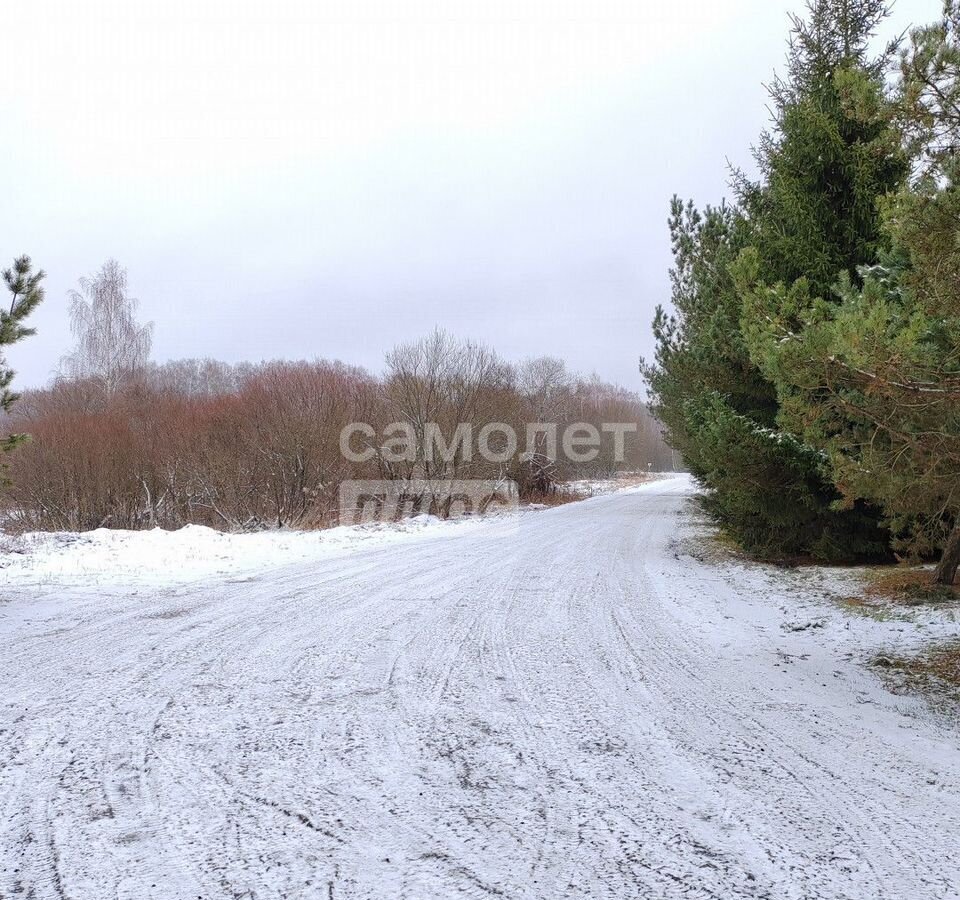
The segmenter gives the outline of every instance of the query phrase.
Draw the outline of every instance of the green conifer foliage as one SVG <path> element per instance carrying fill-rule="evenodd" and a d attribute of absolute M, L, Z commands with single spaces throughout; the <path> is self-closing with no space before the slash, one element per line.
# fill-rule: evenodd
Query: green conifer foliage
<path fill-rule="evenodd" d="M 754 323 L 744 331 L 753 358 L 776 384 L 782 402 L 779 421 L 827 454 L 836 482 L 848 500 L 867 499 L 881 505 L 902 550 L 924 555 L 942 551 L 934 580 L 953 584 L 960 559 L 960 225 L 960 112 L 960 20 L 952 3 L 947 3 L 942 23 L 916 31 L 901 59 L 900 113 L 916 164 L 917 178 L 886 199 L 882 206 L 889 247 L 879 255 L 877 262 L 841 279 L 838 300 L 825 301 L 807 284 L 768 289 L 758 285 L 750 292 L 744 319 Z M 755 259 L 743 268 L 758 273 Z"/>
<path fill-rule="evenodd" d="M 0 350 L 34 333 L 34 329 L 26 327 L 24 323 L 43 298 L 42 280 L 45 276 L 42 270 L 34 272 L 29 256 L 21 256 L 14 261 L 13 266 L 3 271 L 3 278 L 10 295 L 8 304 L 0 305 Z M 0 356 L 0 411 L 6 414 L 19 397 L 11 388 L 14 373 Z M 0 453 L 7 453 L 27 439 L 23 434 L 11 434 L 0 439 Z"/>
<path fill-rule="evenodd" d="M 802 432 L 783 427 L 781 385 L 764 372 L 751 351 L 752 317 L 758 314 L 755 296 L 832 297 L 831 289 L 842 273 L 855 280 L 859 266 L 874 260 L 882 241 L 877 199 L 903 182 L 907 168 L 896 129 L 892 128 L 881 76 L 886 58 L 870 59 L 866 45 L 886 11 L 878 0 L 815 0 L 805 20 L 794 19 L 787 77 L 773 84 L 774 123 L 771 132 L 763 135 L 755 153 L 761 177 L 754 182 L 735 172 L 736 209 L 708 210 L 701 216 L 687 206 L 681 215 L 675 200 L 671 224 L 675 261 L 672 318 L 659 308 L 654 325 L 657 347 L 655 362 L 644 368 L 656 409 L 671 441 L 709 491 L 705 502 L 721 524 L 749 550 L 769 558 L 805 554 L 831 560 L 879 557 L 888 552 L 888 534 L 879 524 L 879 512 L 861 499 L 848 499 L 832 484 L 828 454 L 802 440 Z"/>

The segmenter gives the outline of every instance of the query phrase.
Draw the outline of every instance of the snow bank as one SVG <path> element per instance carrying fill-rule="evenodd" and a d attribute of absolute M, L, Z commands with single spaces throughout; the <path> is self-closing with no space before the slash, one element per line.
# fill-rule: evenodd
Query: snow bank
<path fill-rule="evenodd" d="M 251 533 L 223 533 L 203 526 L 189 525 L 174 531 L 159 529 L 136 531 L 103 528 L 86 532 L 33 532 L 18 536 L 0 536 L 0 584 L 9 586 L 53 583 L 166 585 L 186 583 L 209 577 L 240 577 L 288 564 L 305 563 L 353 552 L 358 549 L 383 546 L 402 541 L 458 534 L 478 526 L 492 517 L 442 520 L 434 516 L 421 515 L 398 522 L 337 527 L 319 531 L 276 530 Z M 603 494 L 648 488 L 655 480 L 639 484 L 613 480 L 577 483 L 577 491 Z"/>
<path fill-rule="evenodd" d="M 155 585 L 187 582 L 207 577 L 244 575 L 283 565 L 311 561 L 351 552 L 361 547 L 377 547 L 411 539 L 458 533 L 480 524 L 478 519 L 442 520 L 432 516 L 422 515 L 394 523 L 343 526 L 320 531 L 277 530 L 252 533 L 223 533 L 203 526 L 189 525 L 174 531 L 157 529 L 139 531 L 102 529 L 79 533 L 63 532 L 34 532 L 15 537 L 0 537 L 0 583 L 13 586 L 57 581 L 95 583 L 123 582 Z"/>

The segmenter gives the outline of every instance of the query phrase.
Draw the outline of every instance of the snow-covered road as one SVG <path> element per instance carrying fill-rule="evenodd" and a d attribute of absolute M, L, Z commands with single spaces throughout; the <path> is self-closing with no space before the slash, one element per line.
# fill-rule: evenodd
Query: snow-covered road
<path fill-rule="evenodd" d="M 957 732 L 926 714 L 921 702 L 890 696 L 863 663 L 855 628 L 818 593 L 816 577 L 701 558 L 683 478 L 564 507 L 271 570 L 156 589 L 47 584 L 0 588 L 0 897 L 63 898 L 489 898 L 943 898 L 960 896 L 960 755 Z M 786 581 L 801 595 L 783 597 Z"/>

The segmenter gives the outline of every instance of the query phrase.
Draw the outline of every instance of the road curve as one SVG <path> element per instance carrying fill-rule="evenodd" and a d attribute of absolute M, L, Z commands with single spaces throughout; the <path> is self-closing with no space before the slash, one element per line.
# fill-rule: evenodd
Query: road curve
<path fill-rule="evenodd" d="M 796 633 L 782 626 L 793 613 L 781 573 L 701 558 L 685 480 L 675 480 L 438 537 L 357 552 L 319 563 L 163 590 L 84 590 L 55 585 L 0 590 L 0 898 L 204 898 L 737 898 L 945 898 L 959 896 L 960 754 L 956 732 L 915 714 L 884 692 L 856 657 L 842 619 Z"/>

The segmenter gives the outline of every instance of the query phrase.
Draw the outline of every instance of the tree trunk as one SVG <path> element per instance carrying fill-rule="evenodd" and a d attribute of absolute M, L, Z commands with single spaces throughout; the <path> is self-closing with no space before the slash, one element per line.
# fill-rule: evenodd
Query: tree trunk
<path fill-rule="evenodd" d="M 948 537 L 940 560 L 934 574 L 934 583 L 948 586 L 953 584 L 960 561 L 960 519 L 958 519 Z"/>

